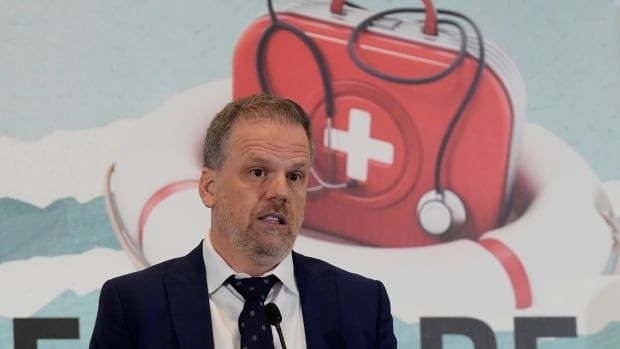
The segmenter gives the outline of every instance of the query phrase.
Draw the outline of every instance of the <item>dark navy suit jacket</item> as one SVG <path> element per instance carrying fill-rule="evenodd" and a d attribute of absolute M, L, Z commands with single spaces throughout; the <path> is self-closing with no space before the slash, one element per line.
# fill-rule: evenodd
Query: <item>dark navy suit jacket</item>
<path fill-rule="evenodd" d="M 101 290 L 97 317 L 89 348 L 111 349 L 116 348 L 149 348 L 209 349 L 214 347 L 207 285 L 201 244 L 186 256 L 167 261 L 144 270 L 107 281 Z M 394 335 L 389 300 L 384 286 L 378 281 L 371 280 L 342 270 L 322 261 L 293 252 L 294 272 L 299 292 L 308 349 L 333 349 L 396 348 L 396 339 Z"/>

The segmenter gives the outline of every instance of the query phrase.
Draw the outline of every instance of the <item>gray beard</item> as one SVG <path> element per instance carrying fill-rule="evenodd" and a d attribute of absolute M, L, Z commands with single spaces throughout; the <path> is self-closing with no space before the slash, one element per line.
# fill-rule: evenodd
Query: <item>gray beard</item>
<path fill-rule="evenodd" d="M 242 233 L 236 230 L 229 231 L 229 238 L 232 246 L 237 250 L 245 252 L 256 265 L 264 267 L 277 265 L 291 252 L 295 239 L 286 239 L 283 243 L 277 244 L 263 244 L 256 239 L 249 239 L 247 233 L 248 232 Z"/>
<path fill-rule="evenodd" d="M 279 243 L 274 244 L 264 243 L 258 237 L 259 233 L 253 232 L 253 222 L 250 223 L 247 229 L 243 231 L 235 223 L 231 210 L 223 200 L 225 204 L 221 205 L 217 213 L 214 217 L 219 224 L 218 225 L 227 236 L 231 245 L 234 249 L 247 255 L 255 265 L 263 267 L 275 266 L 281 262 L 292 250 L 297 234 L 294 232 L 299 232 L 303 218 L 300 221 L 299 227 L 295 227 L 292 234 L 285 234 L 281 235 Z M 280 234 L 276 231 L 268 231 L 260 234 Z"/>

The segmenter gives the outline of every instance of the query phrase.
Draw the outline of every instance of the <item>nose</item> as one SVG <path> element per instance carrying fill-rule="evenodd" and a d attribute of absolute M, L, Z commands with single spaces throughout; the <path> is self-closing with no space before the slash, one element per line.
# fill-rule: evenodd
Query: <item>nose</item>
<path fill-rule="evenodd" d="M 286 174 L 279 174 L 272 176 L 267 184 L 267 190 L 266 195 L 268 200 L 276 200 L 286 202 L 289 198 L 289 188 L 287 179 Z"/>

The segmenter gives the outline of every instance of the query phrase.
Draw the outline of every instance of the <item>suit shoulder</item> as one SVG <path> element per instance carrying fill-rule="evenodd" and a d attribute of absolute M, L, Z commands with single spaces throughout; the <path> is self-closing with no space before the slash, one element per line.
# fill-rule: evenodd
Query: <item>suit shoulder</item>
<path fill-rule="evenodd" d="M 376 280 L 345 270 L 320 259 L 303 255 L 295 252 L 295 259 L 304 264 L 308 265 L 308 268 L 322 272 L 330 272 L 335 275 L 339 283 L 353 284 L 355 286 L 362 286 L 375 288 L 380 281 Z"/>
<path fill-rule="evenodd" d="M 165 273 L 178 268 L 181 266 L 184 257 L 180 257 L 165 261 L 135 272 L 115 277 L 107 281 L 103 286 L 109 285 L 108 287 L 112 286 L 123 288 L 128 286 L 132 286 L 137 284 L 142 285 L 147 285 L 153 282 L 159 282 Z"/>

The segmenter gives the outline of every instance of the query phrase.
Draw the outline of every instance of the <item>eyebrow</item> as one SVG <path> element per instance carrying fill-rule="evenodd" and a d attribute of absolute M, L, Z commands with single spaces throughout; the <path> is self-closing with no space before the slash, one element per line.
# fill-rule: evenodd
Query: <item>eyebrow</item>
<path fill-rule="evenodd" d="M 268 164 L 272 161 L 269 158 L 261 155 L 260 155 L 251 154 L 246 157 L 247 159 L 250 163 L 264 164 Z M 308 161 L 296 161 L 292 164 L 292 168 L 296 169 L 305 168 L 309 168 L 309 164 Z"/>

